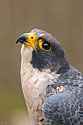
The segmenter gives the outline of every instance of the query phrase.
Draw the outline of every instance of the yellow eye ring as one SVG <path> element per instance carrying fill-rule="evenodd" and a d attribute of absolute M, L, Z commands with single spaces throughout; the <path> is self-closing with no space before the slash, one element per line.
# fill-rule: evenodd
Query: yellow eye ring
<path fill-rule="evenodd" d="M 42 40 L 44 39 L 40 39 L 39 42 L 39 47 L 44 50 L 46 51 L 50 51 L 52 47 L 50 43 L 47 41 Z"/>

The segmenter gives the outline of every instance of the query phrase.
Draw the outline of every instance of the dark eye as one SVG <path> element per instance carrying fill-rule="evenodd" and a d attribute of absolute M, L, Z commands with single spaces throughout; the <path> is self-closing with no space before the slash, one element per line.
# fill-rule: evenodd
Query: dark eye
<path fill-rule="evenodd" d="M 46 51 L 50 51 L 52 47 L 50 43 L 49 42 L 42 39 L 40 39 L 39 42 L 39 47 L 44 50 Z"/>
<path fill-rule="evenodd" d="M 44 42 L 43 44 L 42 42 L 42 47 L 46 50 L 50 50 L 50 43 L 48 42 Z"/>

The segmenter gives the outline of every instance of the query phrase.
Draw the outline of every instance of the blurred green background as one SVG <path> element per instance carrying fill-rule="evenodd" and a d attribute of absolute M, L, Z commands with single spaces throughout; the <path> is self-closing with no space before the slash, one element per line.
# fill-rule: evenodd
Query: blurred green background
<path fill-rule="evenodd" d="M 78 69 L 82 72 L 83 72 L 83 0 L 0 0 L 0 125 L 30 125 L 29 121 L 28 114 L 25 104 L 21 88 L 20 79 L 20 49 L 21 45 L 20 44 L 16 45 L 16 43 L 15 43 L 17 39 L 22 33 L 27 32 L 34 28 L 37 28 L 45 30 L 53 34 L 61 43 L 65 49 L 67 58 L 69 61 L 69 63 Z"/>

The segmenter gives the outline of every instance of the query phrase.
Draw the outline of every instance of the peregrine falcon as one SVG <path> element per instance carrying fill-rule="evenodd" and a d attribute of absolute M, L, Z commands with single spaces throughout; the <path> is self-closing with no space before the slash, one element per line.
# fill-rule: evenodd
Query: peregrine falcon
<path fill-rule="evenodd" d="M 66 58 L 64 50 L 58 40 L 49 33 L 45 31 L 38 29 L 33 29 L 31 32 L 22 34 L 18 39 L 16 43 L 20 42 L 21 44 L 22 42 L 21 55 L 21 82 L 23 93 L 28 110 L 31 121 L 31 125 L 83 125 L 83 74 L 69 64 Z"/>

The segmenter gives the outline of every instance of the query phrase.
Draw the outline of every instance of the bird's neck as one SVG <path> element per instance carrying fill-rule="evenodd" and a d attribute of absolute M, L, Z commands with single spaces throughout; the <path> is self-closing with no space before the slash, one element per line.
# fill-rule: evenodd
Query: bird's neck
<path fill-rule="evenodd" d="M 37 123 L 41 117 L 42 119 L 42 100 L 38 98 L 40 97 L 43 92 L 44 95 L 44 91 L 46 87 L 49 83 L 50 78 L 51 79 L 55 79 L 54 78 L 57 80 L 59 76 L 58 73 L 55 77 L 55 72 L 53 72 L 53 73 L 48 70 L 43 71 L 39 71 L 37 68 L 33 68 L 32 64 L 30 63 L 31 59 L 31 54 L 30 49 L 29 51 L 27 47 L 26 49 L 23 45 L 21 51 L 21 80 L 22 88 L 26 103 L 29 113 L 30 117 L 34 124 L 35 125 L 37 125 L 36 121 Z M 34 114 L 38 115 L 36 116 L 38 117 L 34 117 Z"/>

